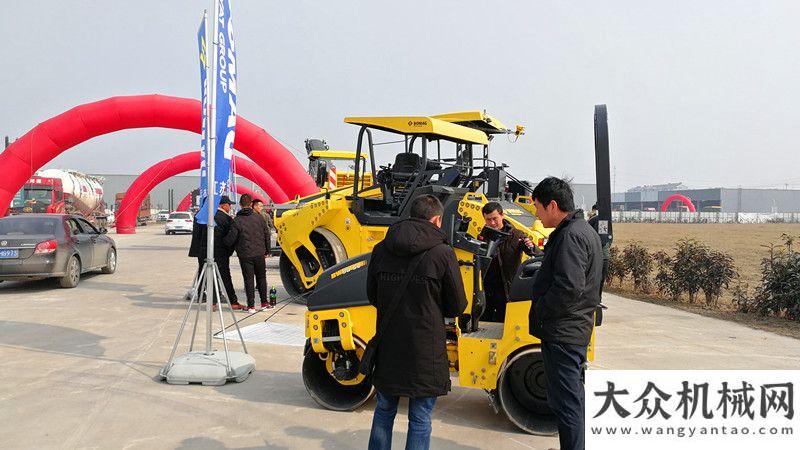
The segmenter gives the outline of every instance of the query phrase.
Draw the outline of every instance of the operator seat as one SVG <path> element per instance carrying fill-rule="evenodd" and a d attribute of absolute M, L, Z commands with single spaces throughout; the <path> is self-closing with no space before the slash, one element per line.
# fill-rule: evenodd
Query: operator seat
<path fill-rule="evenodd" d="M 400 153 L 396 155 L 395 162 L 391 169 L 392 179 L 395 181 L 406 181 L 410 180 L 414 172 L 419 168 L 421 156 L 414 153 Z"/>

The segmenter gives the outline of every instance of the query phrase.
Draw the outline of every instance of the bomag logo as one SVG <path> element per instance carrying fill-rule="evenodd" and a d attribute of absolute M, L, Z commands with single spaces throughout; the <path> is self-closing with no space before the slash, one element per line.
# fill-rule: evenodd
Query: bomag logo
<path fill-rule="evenodd" d="M 338 277 L 348 273 L 359 268 L 363 267 L 367 265 L 367 260 L 363 260 L 356 263 L 341 269 L 331 274 L 331 279 L 334 279 Z"/>
<path fill-rule="evenodd" d="M 415 127 L 428 126 L 428 121 L 424 120 L 418 121 L 411 121 L 411 119 L 408 123 L 408 127 L 409 126 Z"/>

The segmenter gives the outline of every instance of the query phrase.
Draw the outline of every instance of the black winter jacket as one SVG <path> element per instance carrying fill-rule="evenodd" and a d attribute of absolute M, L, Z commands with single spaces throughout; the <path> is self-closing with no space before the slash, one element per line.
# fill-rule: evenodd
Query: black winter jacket
<path fill-rule="evenodd" d="M 450 389 L 449 366 L 446 349 L 444 318 L 457 316 L 465 310 L 467 302 L 455 253 L 445 242 L 445 235 L 429 221 L 411 218 L 392 225 L 389 229 L 385 239 L 374 248 L 368 268 L 367 292 L 369 300 L 377 309 L 377 324 L 381 321 L 383 313 L 397 290 L 413 256 L 428 250 L 418 266 L 389 323 L 375 354 L 375 367 L 372 380 L 375 387 L 384 394 L 411 397 L 428 397 L 445 395 Z"/>
<path fill-rule="evenodd" d="M 230 231 L 225 238 L 224 242 L 228 246 L 235 249 L 238 257 L 243 258 L 263 257 L 269 253 L 270 247 L 270 237 L 267 231 L 267 225 L 264 219 L 261 215 L 254 212 L 252 208 L 243 208 L 237 213 Z"/>
<path fill-rule="evenodd" d="M 583 218 L 580 209 L 566 217 L 550 235 L 544 250 L 544 256 L 541 267 L 537 272 L 533 288 L 533 304 L 529 317 L 530 333 L 545 342 L 578 345 L 588 345 L 592 331 L 595 311 L 600 302 L 600 285 L 602 277 L 603 255 L 599 236 Z"/>
<path fill-rule="evenodd" d="M 233 252 L 232 248 L 225 245 L 224 240 L 232 227 L 233 223 L 233 218 L 223 210 L 217 210 L 214 217 L 215 224 L 214 231 L 214 250 L 215 260 L 217 257 L 224 258 L 229 258 Z M 205 257 L 207 252 L 207 226 L 198 223 L 195 215 L 193 226 L 192 237 L 189 252 L 189 257 Z"/>
<path fill-rule="evenodd" d="M 502 231 L 511 235 L 504 237 L 499 241 L 495 258 L 487 271 L 486 276 L 499 276 L 502 283 L 504 297 L 507 299 L 509 296 L 511 284 L 521 263 L 521 258 L 523 253 L 533 257 L 538 248 L 535 250 L 526 246 L 523 240 L 528 236 L 523 232 L 515 228 L 505 219 Z M 479 236 L 483 240 L 488 239 L 485 225 Z M 497 272 L 494 271 L 499 268 Z"/>

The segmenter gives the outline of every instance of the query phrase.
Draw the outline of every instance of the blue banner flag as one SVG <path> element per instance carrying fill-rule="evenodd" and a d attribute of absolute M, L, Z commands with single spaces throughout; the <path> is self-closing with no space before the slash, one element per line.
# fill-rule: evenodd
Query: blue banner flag
<path fill-rule="evenodd" d="M 199 51 L 200 68 L 202 117 L 200 179 L 199 202 L 200 208 L 198 215 L 198 221 L 202 220 L 201 224 L 206 224 L 207 213 L 205 203 L 208 195 L 207 180 L 207 133 L 208 97 L 207 74 L 207 67 L 208 55 L 206 43 L 207 31 L 206 33 L 207 21 L 205 13 L 197 34 Z"/>
<path fill-rule="evenodd" d="M 221 195 L 228 190 L 231 160 L 233 155 L 233 144 L 235 136 L 237 84 L 236 59 L 233 27 L 229 0 L 217 0 L 215 23 L 213 27 L 217 53 L 211 57 L 215 58 L 213 66 L 216 72 L 212 78 L 212 83 L 214 107 L 214 149 L 207 149 L 214 152 L 214 184 L 213 189 L 214 211 L 218 208 Z M 203 208 L 198 214 L 198 223 L 207 223 L 207 208 Z"/>

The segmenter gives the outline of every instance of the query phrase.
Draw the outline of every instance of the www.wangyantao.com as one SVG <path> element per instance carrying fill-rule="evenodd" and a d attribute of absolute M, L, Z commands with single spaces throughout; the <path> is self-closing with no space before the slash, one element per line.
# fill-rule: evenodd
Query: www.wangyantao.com
<path fill-rule="evenodd" d="M 794 427 L 765 427 L 706 426 L 700 427 L 679 426 L 675 427 L 660 426 L 656 427 L 605 427 L 590 427 L 590 431 L 592 435 L 600 435 L 619 436 L 632 435 L 645 436 L 649 435 L 656 436 L 672 436 L 680 438 L 691 438 L 697 436 L 746 436 L 750 435 L 761 436 L 777 435 L 784 436 L 794 435 Z"/>

